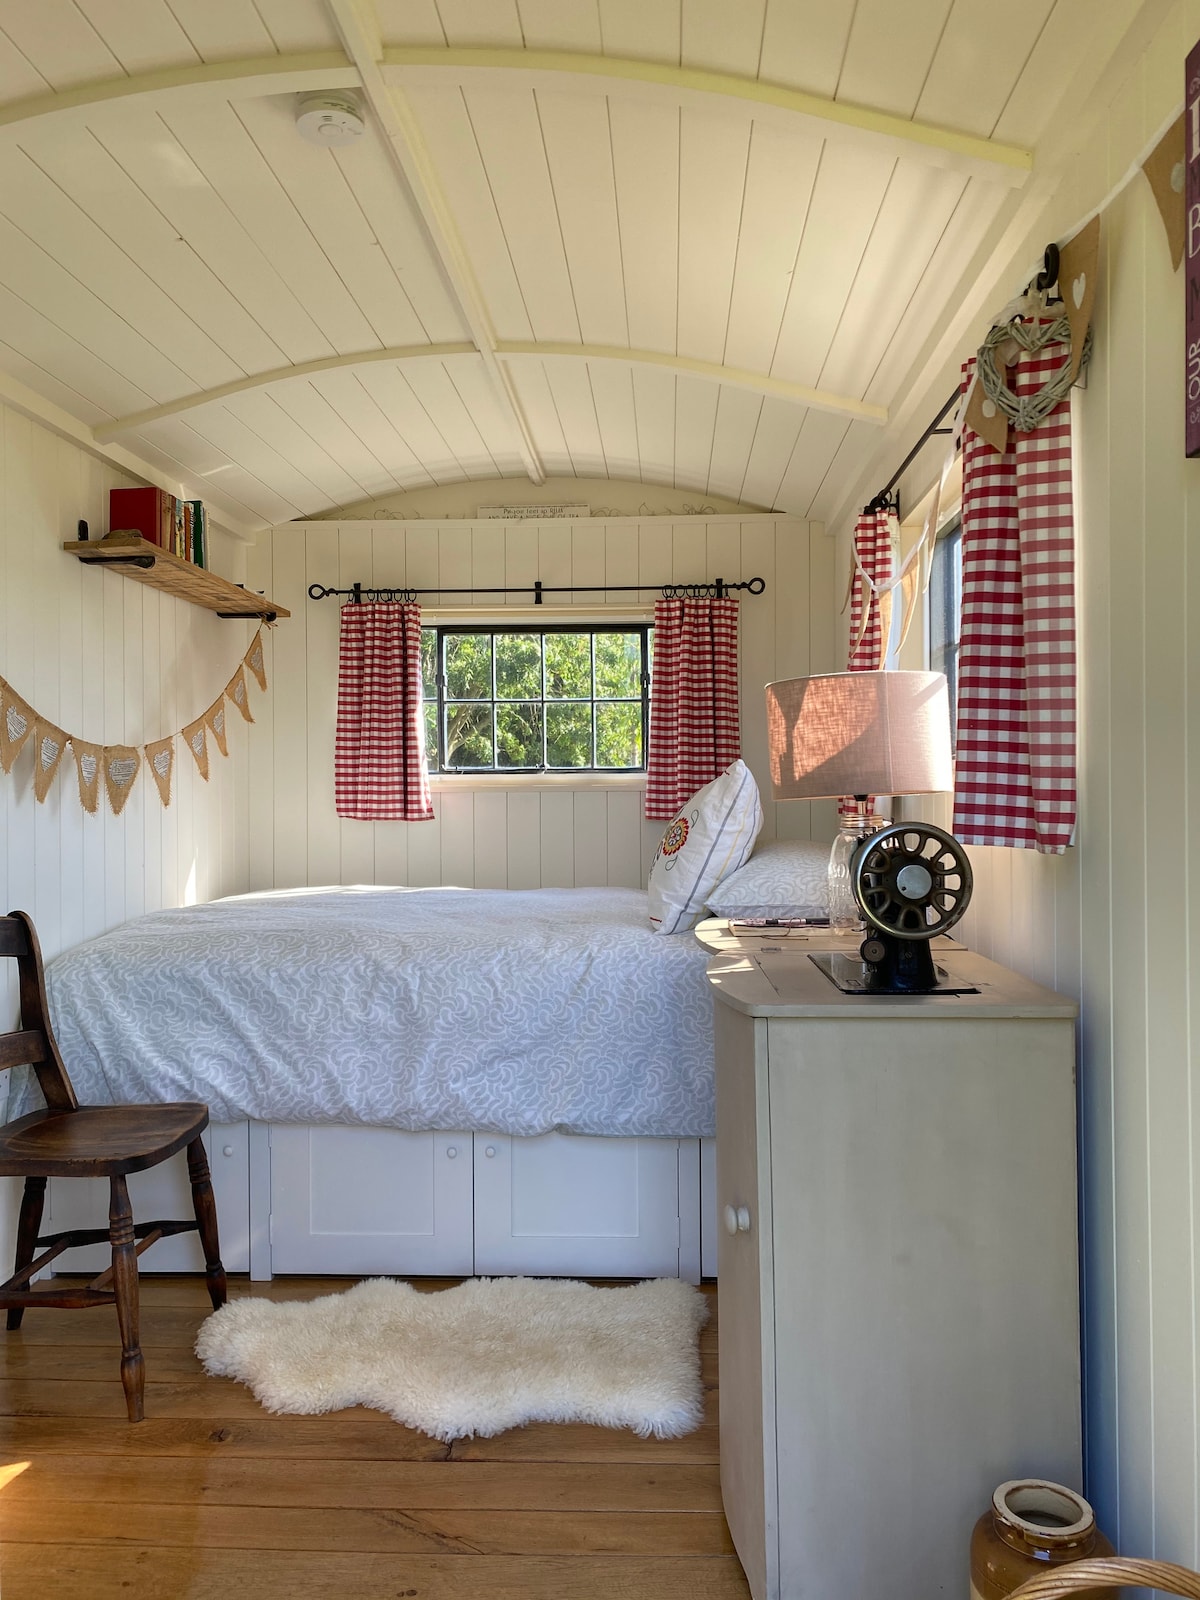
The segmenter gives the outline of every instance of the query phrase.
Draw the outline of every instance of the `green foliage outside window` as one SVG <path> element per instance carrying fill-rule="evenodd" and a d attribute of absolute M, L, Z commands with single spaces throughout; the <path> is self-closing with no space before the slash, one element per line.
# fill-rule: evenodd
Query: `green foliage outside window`
<path fill-rule="evenodd" d="M 471 632 L 429 627 L 422 630 L 422 667 L 427 751 L 431 770 L 644 770 L 649 629 L 546 631 L 497 630 Z"/>

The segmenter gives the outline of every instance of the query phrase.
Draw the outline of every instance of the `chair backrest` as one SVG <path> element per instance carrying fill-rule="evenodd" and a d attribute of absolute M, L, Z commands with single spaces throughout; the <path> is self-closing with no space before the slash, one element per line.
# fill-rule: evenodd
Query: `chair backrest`
<path fill-rule="evenodd" d="M 31 918 L 25 912 L 15 911 L 0 919 L 0 958 L 16 959 L 18 970 L 21 1026 L 18 1030 L 0 1034 L 0 1071 L 19 1065 L 32 1065 L 48 1107 L 53 1110 L 66 1111 L 77 1109 L 78 1103 L 51 1029 L 40 946 Z"/>

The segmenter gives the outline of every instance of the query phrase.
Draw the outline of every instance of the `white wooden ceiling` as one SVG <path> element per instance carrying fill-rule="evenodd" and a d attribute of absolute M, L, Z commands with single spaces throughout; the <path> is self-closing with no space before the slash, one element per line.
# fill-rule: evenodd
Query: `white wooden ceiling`
<path fill-rule="evenodd" d="M 202 495 L 244 530 L 402 489 L 497 475 L 628 477 L 815 516 L 827 515 L 876 441 L 969 263 L 1011 216 L 1063 94 L 1082 32 L 1120 35 L 1142 5 L 1135 0 L 787 0 L 374 0 L 0 0 L 0 386 L 29 391 L 111 449 Z M 366 135 L 337 152 L 306 144 L 294 127 L 296 92 L 323 86 L 359 88 L 369 115 Z"/>

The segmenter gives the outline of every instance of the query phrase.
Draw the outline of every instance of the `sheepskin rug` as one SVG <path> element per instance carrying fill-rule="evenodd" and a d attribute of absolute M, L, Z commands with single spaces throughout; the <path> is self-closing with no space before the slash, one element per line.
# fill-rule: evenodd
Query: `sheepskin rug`
<path fill-rule="evenodd" d="M 239 1379 L 273 1413 L 316 1414 L 361 1404 L 384 1411 L 398 1422 L 444 1441 L 471 1435 L 488 1436 L 534 1421 L 581 1422 L 631 1429 L 641 1436 L 675 1437 L 699 1425 L 703 1408 L 697 1336 L 707 1317 L 706 1299 L 697 1289 L 676 1279 L 653 1280 L 618 1288 L 597 1288 L 581 1282 L 518 1278 L 471 1279 L 444 1291 L 420 1292 L 404 1281 L 367 1279 L 348 1291 L 306 1302 L 272 1302 L 261 1297 L 233 1300 L 211 1315 L 200 1327 L 195 1351 L 209 1374 Z"/>

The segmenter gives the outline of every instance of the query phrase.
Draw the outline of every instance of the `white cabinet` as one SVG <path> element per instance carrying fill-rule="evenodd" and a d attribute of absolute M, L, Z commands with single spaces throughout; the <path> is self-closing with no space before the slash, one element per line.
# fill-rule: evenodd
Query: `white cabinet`
<path fill-rule="evenodd" d="M 270 1125 L 270 1255 L 272 1270 L 281 1273 L 431 1275 L 470 1275 L 473 1270 L 473 1190 L 471 1133 L 416 1133 L 355 1125 Z"/>
<path fill-rule="evenodd" d="M 1002 1480 L 1034 1475 L 1081 1487 L 1073 1003 L 965 952 L 941 955 L 947 968 L 980 986 L 978 995 L 923 997 L 841 996 L 802 953 L 754 951 L 749 958 L 719 957 L 710 968 L 716 1004 L 721 1380 L 721 1478 L 727 1518 L 755 1600 L 835 1600 L 875 1594 L 905 1600 L 966 1593 L 970 1530 Z"/>
<path fill-rule="evenodd" d="M 248 1123 L 241 1122 L 230 1125 L 210 1125 L 203 1137 L 208 1156 L 217 1211 L 222 1260 L 227 1272 L 243 1272 L 249 1269 L 249 1178 Z M 194 1215 L 184 1150 L 159 1166 L 129 1175 L 128 1186 L 135 1222 L 190 1219 Z M 61 1232 L 71 1228 L 107 1228 L 110 1187 L 107 1179 L 51 1179 L 49 1183 L 41 1233 Z M 138 1258 L 140 1272 L 203 1272 L 203 1256 L 195 1232 L 161 1239 Z M 98 1272 L 111 1261 L 111 1250 L 104 1244 L 67 1252 L 57 1263 L 63 1273 Z"/>

